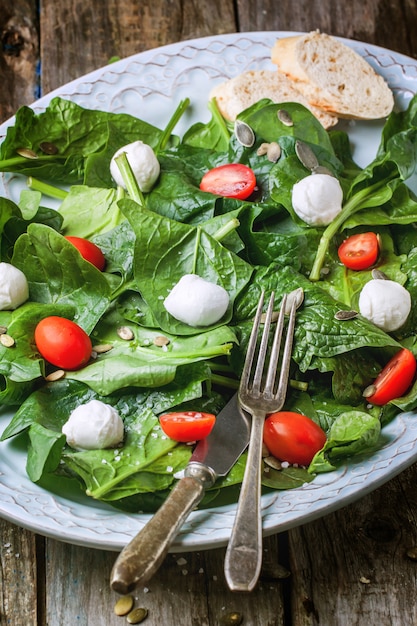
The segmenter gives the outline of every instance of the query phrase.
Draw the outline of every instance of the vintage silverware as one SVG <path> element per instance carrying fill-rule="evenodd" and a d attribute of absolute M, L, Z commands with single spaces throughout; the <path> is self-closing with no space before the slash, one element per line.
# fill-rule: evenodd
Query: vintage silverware
<path fill-rule="evenodd" d="M 250 417 L 239 407 L 236 393 L 219 414 L 210 435 L 198 443 L 181 479 L 176 485 L 168 498 L 156 513 L 122 551 L 114 564 L 111 575 L 111 588 L 122 595 L 131 592 L 134 588 L 147 582 L 159 568 L 179 530 L 191 511 L 198 505 L 204 495 L 206 489 L 214 485 L 217 478 L 226 475 L 246 448 L 250 437 Z"/>
<path fill-rule="evenodd" d="M 232 591 L 251 591 L 258 581 L 262 562 L 262 545 L 261 490 L 261 463 L 264 421 L 267 414 L 280 410 L 284 404 L 288 382 L 296 311 L 303 299 L 303 289 L 298 289 L 283 297 L 274 335 L 266 376 L 264 376 L 265 364 L 268 351 L 268 342 L 274 307 L 274 294 L 271 295 L 266 315 L 257 359 L 255 365 L 255 356 L 258 340 L 258 333 L 261 322 L 264 299 L 264 293 L 261 294 L 249 342 L 238 394 L 240 405 L 252 415 L 251 433 L 244 477 L 238 503 L 236 516 L 225 558 L 225 573 L 227 584 Z M 284 333 L 284 315 L 288 310 L 289 316 L 281 364 L 279 368 L 280 350 Z M 278 369 L 279 379 L 276 385 Z M 253 366 L 255 370 L 252 376 Z"/>

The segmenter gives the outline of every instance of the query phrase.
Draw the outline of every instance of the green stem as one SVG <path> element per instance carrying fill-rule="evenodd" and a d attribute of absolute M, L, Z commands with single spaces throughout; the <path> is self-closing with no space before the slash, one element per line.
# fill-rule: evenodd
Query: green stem
<path fill-rule="evenodd" d="M 239 381 L 228 377 L 217 374 L 212 374 L 211 378 L 211 382 L 222 387 L 237 390 L 239 386 Z"/>
<path fill-rule="evenodd" d="M 228 235 L 239 227 L 240 223 L 237 218 L 233 218 L 227 222 L 213 234 L 213 238 L 217 241 L 221 241 Z"/>
<path fill-rule="evenodd" d="M 31 176 L 27 177 L 27 184 L 30 189 L 41 192 L 43 194 L 53 198 L 60 199 L 64 199 L 68 196 L 68 192 L 64 190 L 43 182 L 36 179 Z"/>
<path fill-rule="evenodd" d="M 48 161 L 52 161 L 57 159 L 56 155 L 39 155 L 35 158 L 30 158 L 22 156 L 18 156 L 9 158 L 8 159 L 0 160 L 0 171 L 8 172 L 11 171 L 15 172 L 15 166 L 27 166 L 31 162 L 35 162 L 42 161 L 40 162 Z"/>
<path fill-rule="evenodd" d="M 211 113 L 219 127 L 227 143 L 230 141 L 230 134 L 226 123 L 218 108 L 215 97 L 209 101 L 208 107 Z"/>
<path fill-rule="evenodd" d="M 128 192 L 129 196 L 139 204 L 144 207 L 145 205 L 144 197 L 136 179 L 133 173 L 132 169 L 128 160 L 125 152 L 123 152 L 115 158 L 116 163 L 119 169 Z"/>
<path fill-rule="evenodd" d="M 168 123 L 160 138 L 158 143 L 155 149 L 155 153 L 157 154 L 165 149 L 173 130 L 188 107 L 190 103 L 190 99 L 186 98 L 180 102 L 176 110 L 171 118 Z"/>
<path fill-rule="evenodd" d="M 367 187 L 356 193 L 347 201 L 342 210 L 330 224 L 325 229 L 320 240 L 315 259 L 309 277 L 310 281 L 319 281 L 320 275 L 329 246 L 332 239 L 343 225 L 348 218 L 358 211 L 364 208 L 365 202 L 369 197 L 383 185 L 387 184 L 386 180 Z"/>

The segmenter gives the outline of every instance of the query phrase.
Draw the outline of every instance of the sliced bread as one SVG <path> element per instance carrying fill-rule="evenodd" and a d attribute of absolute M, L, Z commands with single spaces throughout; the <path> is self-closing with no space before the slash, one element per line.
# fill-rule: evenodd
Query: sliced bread
<path fill-rule="evenodd" d="M 214 87 L 210 94 L 210 98 L 215 98 L 220 111 L 226 119 L 234 121 L 240 112 L 262 99 L 267 98 L 275 103 L 296 102 L 302 104 L 312 112 L 326 129 L 335 125 L 338 120 L 337 116 L 322 110 L 310 104 L 308 100 L 284 74 L 273 70 L 249 70 Z"/>
<path fill-rule="evenodd" d="M 382 77 L 378 75 L 367 61 L 352 49 L 330 35 L 315 31 L 307 34 L 278 39 L 271 50 L 271 59 L 278 69 L 296 83 L 297 89 L 301 91 L 311 104 L 338 116 L 359 119 L 377 119 L 385 117 L 392 111 L 394 103 L 392 92 Z"/>

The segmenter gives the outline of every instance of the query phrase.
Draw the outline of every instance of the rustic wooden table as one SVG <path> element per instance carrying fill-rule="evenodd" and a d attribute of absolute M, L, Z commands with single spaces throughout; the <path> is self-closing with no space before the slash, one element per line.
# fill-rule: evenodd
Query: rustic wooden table
<path fill-rule="evenodd" d="M 258 588 L 250 595 L 229 593 L 223 577 L 224 549 L 169 555 L 161 570 L 149 584 L 149 590 L 137 592 L 137 604 L 148 608 L 147 626 L 205 626 L 219 624 L 226 613 L 239 611 L 246 626 L 356 626 L 412 626 L 417 624 L 417 466 L 413 466 L 371 494 L 337 512 L 265 541 L 264 567 Z M 205 2 L 162 0 L 41 0 L 0 0 L 0 122 L 11 116 L 21 104 L 31 104 L 38 96 L 105 64 L 113 57 L 123 57 L 164 44 L 202 36 L 241 31 L 284 30 L 316 30 L 377 44 L 417 58 L 417 0 L 242 0 L 212 0 Z M 0 520 L 0 625 L 109 626 L 126 622 L 112 613 L 117 597 L 109 588 L 109 575 L 116 553 L 79 547 L 49 539 Z"/>

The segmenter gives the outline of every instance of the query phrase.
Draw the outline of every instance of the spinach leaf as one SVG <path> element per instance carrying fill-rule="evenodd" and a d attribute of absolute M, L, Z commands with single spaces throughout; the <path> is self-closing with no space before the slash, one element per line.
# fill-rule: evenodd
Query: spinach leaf
<path fill-rule="evenodd" d="M 52 180 L 56 183 L 72 184 L 82 182 L 91 162 L 90 171 L 98 166 L 102 174 L 94 179 L 100 178 L 106 186 L 111 185 L 109 166 L 110 160 L 116 149 L 139 138 L 153 147 L 157 145 L 161 135 L 160 130 L 135 117 L 121 113 L 110 113 L 85 109 L 73 102 L 56 97 L 52 99 L 45 111 L 37 115 L 28 107 L 22 107 L 17 111 L 15 125 L 8 128 L 6 137 L 0 148 L 0 171 L 11 171 L 48 180 Z M 56 148 L 58 153 L 51 155 L 43 153 L 41 147 L 43 142 L 52 143 Z M 29 149 L 37 153 L 37 158 L 31 159 L 20 156 L 18 151 L 23 148 Z M 102 162 L 98 165 L 94 156 L 102 152 Z M 110 145 L 113 151 L 110 155 L 106 150 Z"/>
<path fill-rule="evenodd" d="M 120 205 L 127 217 L 136 235 L 134 264 L 135 278 L 138 289 L 144 299 L 151 308 L 159 327 L 166 332 L 181 335 L 201 334 L 201 329 L 192 327 L 172 318 L 165 308 L 163 302 L 168 293 L 184 274 L 197 274 L 208 281 L 221 285 L 229 294 L 230 304 L 224 317 L 216 325 L 228 323 L 232 316 L 234 299 L 249 282 L 253 269 L 245 262 L 207 234 L 203 228 L 195 227 L 164 218 L 141 207 L 133 201 L 128 199 L 120 201 Z"/>
<path fill-rule="evenodd" d="M 49 227 L 39 224 L 31 224 L 28 228 L 26 233 L 20 236 L 15 245 L 12 261 L 15 266 L 22 270 L 28 280 L 31 300 L 35 302 L 67 304 L 74 308 L 74 320 L 89 334 L 109 306 L 111 293 L 109 285 L 103 273 L 96 268 L 90 263 L 84 260 L 76 248 L 61 235 Z M 84 286 L 89 285 L 88 291 Z"/>

